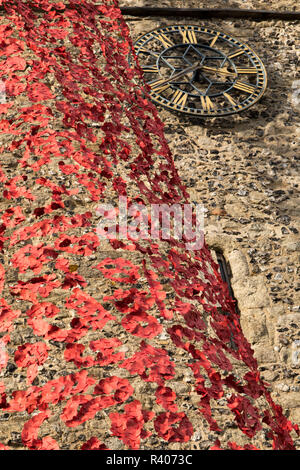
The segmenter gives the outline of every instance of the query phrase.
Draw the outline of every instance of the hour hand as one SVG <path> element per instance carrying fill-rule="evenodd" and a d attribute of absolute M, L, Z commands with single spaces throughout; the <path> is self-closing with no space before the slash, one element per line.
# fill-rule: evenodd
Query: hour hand
<path fill-rule="evenodd" d="M 180 78 L 188 74 L 189 73 L 201 68 L 202 66 L 199 64 L 195 64 L 192 66 L 190 66 L 179 72 L 175 74 L 171 77 L 167 79 L 158 79 L 151 83 L 149 83 L 149 85 L 154 92 L 158 92 L 159 93 L 165 90 L 170 87 L 171 83 Z"/>

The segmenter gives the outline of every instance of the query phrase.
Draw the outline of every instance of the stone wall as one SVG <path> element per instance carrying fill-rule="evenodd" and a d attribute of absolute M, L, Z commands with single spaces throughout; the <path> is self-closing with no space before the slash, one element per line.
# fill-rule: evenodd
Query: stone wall
<path fill-rule="evenodd" d="M 295 422 L 300 422 L 299 394 L 300 380 L 300 321 L 299 298 L 296 286 L 299 261 L 299 217 L 296 212 L 298 192 L 296 158 L 298 84 L 296 74 L 296 24 L 277 22 L 254 23 L 245 21 L 229 21 L 211 20 L 204 23 L 223 30 L 248 43 L 265 62 L 269 76 L 269 87 L 263 99 L 250 110 L 240 116 L 205 121 L 195 120 L 160 109 L 160 115 L 165 124 L 165 132 L 175 159 L 176 166 L 194 201 L 203 203 L 206 209 L 205 228 L 207 241 L 211 247 L 221 249 L 231 268 L 233 289 L 241 314 L 242 327 L 254 350 L 264 377 L 270 383 L 274 399 L 283 405 L 285 414 Z M 199 397 L 192 388 L 191 372 L 186 366 L 185 352 L 177 350 L 164 332 L 152 344 L 163 349 L 166 343 L 177 368 L 176 376 L 169 383 L 177 394 L 180 410 L 189 411 L 195 430 L 191 443 L 168 443 L 154 435 L 144 443 L 144 448 L 163 449 L 207 449 L 215 442 L 206 422 L 199 424 Z M 10 256 L 6 256 L 3 262 L 7 270 L 5 295 L 12 307 L 23 311 L 23 315 L 16 319 L 7 350 L 9 361 L 1 377 L 8 394 L 26 388 L 26 372 L 14 362 L 15 349 L 26 342 L 37 342 L 32 327 L 28 326 L 26 312 L 31 305 L 26 301 L 21 302 L 10 295 L 9 286 L 18 280 L 25 281 L 31 276 L 30 270 L 19 272 L 9 265 Z M 60 449 L 78 449 L 92 436 L 96 435 L 111 449 L 125 449 L 124 443 L 110 433 L 110 421 L 105 411 L 99 411 L 93 420 L 70 430 L 59 418 L 64 405 L 50 406 L 53 415 L 41 426 L 39 437 L 50 435 L 61 445 Z M 101 302 L 103 296 L 110 296 L 115 288 L 114 283 L 96 274 L 92 266 L 104 258 L 120 256 L 103 243 L 96 252 L 82 259 L 70 253 L 65 255 L 82 276 L 89 282 L 85 292 Z M 79 371 L 73 362 L 63 360 L 63 343 L 51 340 L 51 351 L 47 364 L 39 364 L 39 374 L 32 383 L 32 387 L 42 387 L 49 381 Z M 113 374 L 132 380 L 137 398 L 146 409 L 161 412 L 160 406 L 155 402 L 155 386 L 136 377 L 129 377 L 129 373 L 115 364 L 104 367 L 90 367 L 90 373 L 99 380 Z M 0 442 L 12 448 L 21 449 L 25 447 L 19 432 L 28 420 L 28 412 L 22 411 L 17 414 L 1 413 Z M 28 170 L 28 185 L 37 197 L 36 202 L 21 201 L 26 219 L 23 224 L 34 223 L 33 210 L 51 203 L 52 197 L 48 188 L 41 188 L 34 184 L 36 175 Z M 69 216 L 86 211 L 91 211 L 95 225 L 97 202 L 92 201 L 87 190 L 81 184 L 79 196 L 64 198 L 65 208 L 60 212 Z M 66 308 L 64 303 L 69 291 L 57 288 L 46 298 L 60 309 L 53 326 L 61 330 L 69 328 L 74 311 Z M 226 400 L 214 400 L 213 416 L 222 415 L 220 421 L 225 428 L 224 441 L 235 440 L 240 446 L 244 444 L 230 418 Z M 119 337 L 124 344 L 121 351 L 129 356 L 136 350 L 137 340 L 115 323 L 108 323 L 101 333 L 105 337 Z M 134 38 L 146 31 L 162 25 L 176 23 L 177 19 L 134 19 L 127 21 Z M 48 176 L 59 185 L 65 183 L 68 190 L 78 187 L 77 177 L 61 175 L 56 162 L 51 162 L 40 169 L 40 175 Z M 1 154 L 5 164 L 5 170 L 10 177 L 19 171 L 16 161 L 19 156 L 17 151 L 14 155 Z M 278 2 L 226 2 L 226 7 L 278 7 Z M 159 1 L 162 6 L 201 7 L 201 1 L 173 1 Z M 264 429 L 250 442 L 262 448 L 270 448 Z M 99 338 L 99 331 L 90 330 L 82 342 L 85 346 Z M 55 130 L 62 130 L 61 115 L 55 110 L 51 124 Z M 143 258 L 135 253 L 121 253 L 140 266 Z M 58 97 L 60 88 L 54 77 L 49 74 L 49 84 Z M 27 105 L 26 95 L 16 99 L 16 107 Z M 45 273 L 50 276 L 54 269 L 54 263 L 45 266 Z M 135 4 L 153 6 L 153 2 L 135 0 Z M 1 202 L 1 211 L 13 203 L 6 200 Z M 202 6 L 224 6 L 224 2 L 214 2 Z M 35 57 L 26 48 L 24 55 L 28 60 Z M 69 231 L 76 235 L 83 231 L 74 227 Z M 122 0 L 122 4 L 132 5 L 132 1 Z M 64 276 L 56 270 L 59 280 Z M 136 195 L 136 187 L 132 187 L 132 194 Z M 297 3 L 290 1 L 290 9 Z M 239 366 L 234 364 L 237 375 Z"/>
<path fill-rule="evenodd" d="M 295 422 L 300 422 L 300 309 L 299 286 L 300 259 L 299 166 L 299 134 L 300 82 L 297 78 L 297 64 L 299 60 L 299 44 L 296 39 L 300 23 L 276 21 L 260 22 L 212 19 L 208 21 L 184 18 L 127 18 L 133 39 L 154 28 L 171 24 L 202 24 L 227 33 L 251 46 L 265 63 L 268 75 L 268 88 L 263 98 L 249 110 L 237 116 L 219 119 L 198 120 L 160 108 L 160 115 L 165 124 L 165 132 L 174 155 L 176 166 L 194 201 L 202 204 L 206 207 L 205 229 L 207 242 L 213 248 L 221 249 L 230 265 L 232 273 L 232 287 L 239 306 L 243 331 L 252 345 L 263 376 L 270 385 L 274 399 L 283 406 L 286 415 Z M 163 0 L 159 2 L 143 0 L 121 0 L 121 6 L 151 6 L 213 8 L 246 8 L 286 10 L 297 10 L 298 2 L 294 0 L 270 1 L 233 1 Z"/>

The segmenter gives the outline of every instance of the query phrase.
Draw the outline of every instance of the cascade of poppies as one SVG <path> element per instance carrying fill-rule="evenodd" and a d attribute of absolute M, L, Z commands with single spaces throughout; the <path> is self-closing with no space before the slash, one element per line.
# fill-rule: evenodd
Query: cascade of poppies
<path fill-rule="evenodd" d="M 56 2 L 47 0 L 1 1 L 0 46 L 0 79 L 5 89 L 5 99 L 0 100 L 0 181 L 1 185 L 0 272 L 0 413 L 8 423 L 0 429 L 0 449 L 24 448 L 35 449 L 192 449 L 195 442 L 207 440 L 209 449 L 281 449 L 293 449 L 299 428 L 287 420 L 279 406 L 274 403 L 266 383 L 261 380 L 252 349 L 243 335 L 233 301 L 206 244 L 201 249 L 187 250 L 185 240 L 140 238 L 99 237 L 97 208 L 102 204 L 116 203 L 122 196 L 128 205 L 188 204 L 189 196 L 177 172 L 163 132 L 163 125 L 143 83 L 143 74 L 137 63 L 129 65 L 128 56 L 133 51 L 128 29 L 114 0 Z M 20 442 L 14 443 L 10 430 L 20 434 Z"/>

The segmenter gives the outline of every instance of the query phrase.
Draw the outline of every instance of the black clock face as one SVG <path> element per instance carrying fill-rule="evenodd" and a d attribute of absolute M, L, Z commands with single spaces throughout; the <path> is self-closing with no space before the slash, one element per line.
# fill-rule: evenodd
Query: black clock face
<path fill-rule="evenodd" d="M 252 49 L 246 45 L 224 33 L 200 26 L 186 25 L 173 25 L 151 31 L 139 37 L 134 46 L 140 65 L 144 72 L 146 82 L 150 87 L 150 93 L 152 100 L 156 103 L 180 112 L 202 117 L 215 117 L 229 115 L 240 112 L 250 107 L 262 97 L 267 85 L 267 76 L 265 68 L 262 62 Z"/>

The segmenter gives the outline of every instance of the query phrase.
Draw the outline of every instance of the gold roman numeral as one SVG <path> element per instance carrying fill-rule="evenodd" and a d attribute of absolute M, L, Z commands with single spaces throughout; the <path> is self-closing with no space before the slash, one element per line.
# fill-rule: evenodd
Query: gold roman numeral
<path fill-rule="evenodd" d="M 185 107 L 188 96 L 189 95 L 185 92 L 181 90 L 176 90 L 172 98 L 172 102 L 180 106 L 183 108 Z"/>
<path fill-rule="evenodd" d="M 238 74 L 255 74 L 257 73 L 257 69 L 254 67 L 251 67 L 247 68 L 238 68 L 236 69 Z"/>
<path fill-rule="evenodd" d="M 256 87 L 248 84 L 246 84 L 240 81 L 236 81 L 236 82 L 233 86 L 233 88 L 235 88 L 241 91 L 243 91 L 251 94 L 255 92 Z"/>
<path fill-rule="evenodd" d="M 230 60 L 231 59 L 238 56 L 243 54 L 244 52 L 245 54 L 245 51 L 241 49 L 237 49 L 235 52 L 227 56 Z"/>
<path fill-rule="evenodd" d="M 157 73 L 158 71 L 158 69 L 156 65 L 151 65 L 153 66 L 149 65 L 149 66 L 146 65 L 141 67 L 144 73 Z"/>
<path fill-rule="evenodd" d="M 170 47 L 175 45 L 174 44 L 172 40 L 168 38 L 165 34 L 161 33 L 162 34 L 157 34 L 153 36 L 160 41 L 166 49 Z"/>
<path fill-rule="evenodd" d="M 234 106 L 238 104 L 229 94 L 225 93 L 224 94 L 225 98 L 230 102 L 230 104 L 234 105 Z"/>
<path fill-rule="evenodd" d="M 144 47 L 140 47 L 138 52 L 140 53 L 141 52 L 149 54 L 155 57 L 159 57 L 159 55 L 152 51 L 151 51 Z"/>
<path fill-rule="evenodd" d="M 197 44 L 197 39 L 194 31 L 192 30 L 185 29 L 180 31 L 182 35 L 183 39 L 183 43 L 189 44 L 189 43 L 193 44 Z"/>
<path fill-rule="evenodd" d="M 201 102 L 202 106 L 205 111 L 209 111 L 213 109 L 214 109 L 214 105 L 208 96 L 201 96 Z"/>
<path fill-rule="evenodd" d="M 149 83 L 150 88 L 151 86 L 152 91 L 156 93 L 160 93 L 164 91 L 170 87 L 171 85 L 171 83 L 165 83 L 165 80 L 163 79 L 159 79 L 151 83 Z"/>
<path fill-rule="evenodd" d="M 220 33 L 217 33 L 217 34 L 213 39 L 210 44 L 210 47 L 213 47 L 217 40 L 218 40 Z"/>

